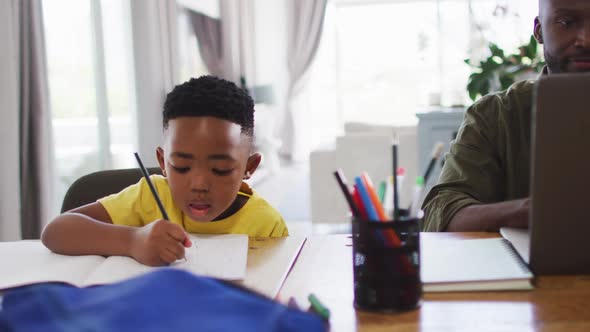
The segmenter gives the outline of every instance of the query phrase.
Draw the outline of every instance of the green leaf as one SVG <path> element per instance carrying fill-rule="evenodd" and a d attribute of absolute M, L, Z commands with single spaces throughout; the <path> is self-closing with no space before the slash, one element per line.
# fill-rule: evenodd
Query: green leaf
<path fill-rule="evenodd" d="M 498 63 L 493 60 L 493 57 L 490 57 L 492 58 L 488 58 L 485 62 L 484 61 L 481 65 L 483 72 L 489 72 L 493 71 L 501 66 L 502 65 Z"/>
<path fill-rule="evenodd" d="M 483 96 L 489 93 L 493 81 L 498 77 L 501 88 L 506 89 L 514 82 L 515 76 L 520 73 L 532 70 L 540 71 L 545 64 L 541 54 L 540 57 L 538 43 L 535 38 L 531 36 L 528 43 L 519 47 L 517 54 L 506 54 L 496 43 L 489 43 L 488 46 L 491 54 L 487 59 L 483 60 L 478 64 L 472 63 L 469 58 L 463 61 L 472 67 L 472 72 L 468 80 L 466 88 L 471 99 L 475 101 L 479 95 Z"/>
<path fill-rule="evenodd" d="M 528 53 L 527 55 L 532 59 L 536 58 L 537 57 L 538 49 L 538 43 L 534 36 L 532 35 L 531 35 L 528 47 Z"/>
<path fill-rule="evenodd" d="M 486 81 L 482 81 L 480 87 L 478 91 L 481 96 L 485 96 L 486 95 L 490 92 L 490 81 L 488 80 L 484 80 Z"/>
<path fill-rule="evenodd" d="M 489 48 L 492 54 L 491 53 L 491 57 L 497 56 L 501 58 L 504 58 L 504 51 L 495 44 L 494 43 L 490 43 Z"/>
<path fill-rule="evenodd" d="M 487 95 L 490 91 L 490 76 L 486 74 L 480 74 L 478 75 L 471 75 L 469 81 L 467 85 L 467 89 L 470 97 L 474 102 L 478 95 Z"/>
<path fill-rule="evenodd" d="M 477 91 L 473 90 L 469 90 L 471 91 L 467 91 L 469 92 L 469 96 L 472 101 L 475 101 L 477 97 L 478 94 Z"/>
<path fill-rule="evenodd" d="M 499 78 L 501 86 L 501 90 L 505 90 L 509 88 L 514 82 L 514 76 L 513 76 L 509 74 L 504 74 L 506 75 L 501 75 Z"/>

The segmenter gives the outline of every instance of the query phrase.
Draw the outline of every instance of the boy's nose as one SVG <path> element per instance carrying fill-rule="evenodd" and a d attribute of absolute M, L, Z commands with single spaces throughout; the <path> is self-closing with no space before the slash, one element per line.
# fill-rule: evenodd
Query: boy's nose
<path fill-rule="evenodd" d="M 191 191 L 196 192 L 208 192 L 209 190 L 209 185 L 207 180 L 205 176 L 198 175 L 191 177 Z"/>

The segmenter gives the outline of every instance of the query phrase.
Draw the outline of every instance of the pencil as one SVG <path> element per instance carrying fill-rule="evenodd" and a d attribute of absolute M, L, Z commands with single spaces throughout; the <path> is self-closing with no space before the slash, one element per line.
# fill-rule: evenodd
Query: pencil
<path fill-rule="evenodd" d="M 399 213 L 398 192 L 398 181 L 396 181 L 395 177 L 397 173 L 398 164 L 397 155 L 398 153 L 397 148 L 397 144 L 393 144 L 392 149 L 393 167 L 393 171 L 392 173 L 394 177 L 393 186 L 393 220 L 397 221 L 398 219 L 399 221 Z"/>
<path fill-rule="evenodd" d="M 164 219 L 169 221 L 169 217 L 157 193 L 153 184 L 150 179 L 149 174 L 147 170 L 144 166 L 140 158 L 139 154 L 136 152 L 134 154 L 137 161 L 140 167 L 140 169 L 144 176 L 158 206 Z"/>
<path fill-rule="evenodd" d="M 154 186 L 150 179 L 149 174 L 147 170 L 143 164 L 139 155 L 136 151 L 134 154 L 137 161 L 140 167 L 140 169 L 150 189 L 164 219 L 168 221 L 170 221 L 169 217 L 156 191 Z M 186 257 L 186 255 L 183 260 L 188 261 Z M 186 240 L 186 237 L 182 242 L 183 244 Z"/>

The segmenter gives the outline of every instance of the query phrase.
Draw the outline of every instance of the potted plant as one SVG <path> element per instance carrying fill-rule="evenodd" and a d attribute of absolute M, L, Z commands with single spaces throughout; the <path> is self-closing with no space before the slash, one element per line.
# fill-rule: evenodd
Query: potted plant
<path fill-rule="evenodd" d="M 497 45 L 493 43 L 489 44 L 490 56 L 478 64 L 471 63 L 470 59 L 463 60 L 474 69 L 468 80 L 467 89 L 470 98 L 474 101 L 479 97 L 495 91 L 505 90 L 516 81 L 530 76 L 530 74 L 536 74 L 540 72 L 545 64 L 544 59 L 538 49 L 538 43 L 535 38 L 531 36 L 529 43 L 519 47 L 519 53 L 506 55 L 504 51 Z"/>

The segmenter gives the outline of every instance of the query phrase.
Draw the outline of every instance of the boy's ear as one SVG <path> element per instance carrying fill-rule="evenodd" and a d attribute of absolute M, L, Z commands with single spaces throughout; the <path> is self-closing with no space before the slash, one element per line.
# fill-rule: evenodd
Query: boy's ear
<path fill-rule="evenodd" d="M 156 152 L 157 159 L 161 170 L 163 175 L 163 176 L 167 177 L 166 173 L 164 156 L 164 152 L 162 148 L 161 147 L 157 147 Z"/>
<path fill-rule="evenodd" d="M 259 153 L 254 153 L 248 157 L 245 173 L 243 179 L 248 179 L 253 175 L 260 163 L 263 156 Z"/>

